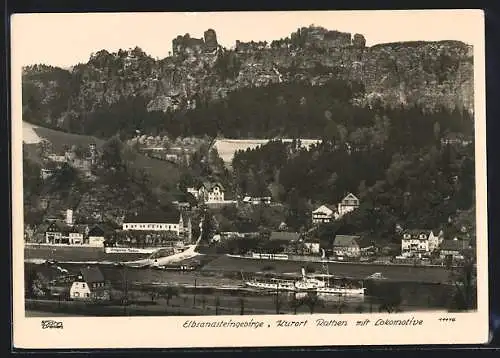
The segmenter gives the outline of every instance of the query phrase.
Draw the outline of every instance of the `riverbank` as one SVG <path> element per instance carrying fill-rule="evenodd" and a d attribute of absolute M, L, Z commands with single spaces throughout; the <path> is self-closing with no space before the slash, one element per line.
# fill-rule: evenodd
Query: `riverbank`
<path fill-rule="evenodd" d="M 83 262 L 106 263 L 113 263 L 138 260 L 148 258 L 152 253 L 125 253 L 121 252 L 111 253 L 106 253 L 103 247 L 87 247 L 83 246 L 79 247 L 69 246 L 54 246 L 32 245 L 25 245 L 24 250 L 24 260 L 28 262 L 34 262 L 38 260 L 51 260 L 61 262 Z"/>

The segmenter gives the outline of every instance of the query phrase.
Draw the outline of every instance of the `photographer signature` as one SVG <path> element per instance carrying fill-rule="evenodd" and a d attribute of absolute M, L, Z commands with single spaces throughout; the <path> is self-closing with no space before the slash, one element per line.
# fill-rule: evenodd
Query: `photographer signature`
<path fill-rule="evenodd" d="M 59 321 L 49 320 L 42 320 L 41 323 L 42 329 L 53 328 L 59 329 L 63 329 L 63 322 Z"/>

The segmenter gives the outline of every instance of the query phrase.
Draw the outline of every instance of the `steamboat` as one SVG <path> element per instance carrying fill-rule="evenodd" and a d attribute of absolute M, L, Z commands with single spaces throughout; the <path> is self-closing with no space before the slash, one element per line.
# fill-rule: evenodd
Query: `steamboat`
<path fill-rule="evenodd" d="M 351 283 L 336 284 L 331 282 L 334 277 L 328 274 L 311 276 L 306 274 L 304 268 L 302 268 L 302 275 L 300 279 L 290 279 L 270 278 L 252 279 L 244 280 L 245 286 L 251 288 L 265 290 L 282 291 L 300 293 L 306 293 L 310 292 L 318 294 L 319 297 L 336 296 L 364 296 L 366 289 L 361 283 L 360 287 Z"/>
<path fill-rule="evenodd" d="M 269 290 L 286 291 L 300 293 L 315 292 L 319 297 L 338 296 L 364 296 L 366 289 L 361 281 L 358 285 L 343 279 L 336 283 L 335 282 L 336 277 L 329 273 L 327 262 L 325 260 L 323 267 L 324 274 L 312 275 L 307 275 L 304 268 L 301 269 L 301 277 L 298 279 L 291 279 L 269 278 L 245 280 L 243 276 L 244 283 L 248 287 L 258 289 Z"/>

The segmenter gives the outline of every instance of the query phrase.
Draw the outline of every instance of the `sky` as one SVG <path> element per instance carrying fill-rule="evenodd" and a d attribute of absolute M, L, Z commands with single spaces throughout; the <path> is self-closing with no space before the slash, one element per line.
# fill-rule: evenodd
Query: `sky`
<path fill-rule="evenodd" d="M 478 34 L 477 30 L 471 30 L 483 13 L 477 10 L 433 10 L 429 11 L 307 11 L 285 12 L 234 12 L 202 13 L 106 13 L 68 14 L 16 14 L 11 18 L 12 34 L 12 54 L 22 66 L 40 63 L 62 67 L 69 67 L 79 63 L 87 62 L 91 54 L 103 49 L 113 52 L 138 46 L 154 58 L 162 58 L 167 57 L 172 46 L 172 39 L 181 34 L 189 33 L 192 37 L 201 38 L 205 30 L 212 28 L 216 30 L 219 44 L 227 48 L 233 47 L 236 41 L 270 41 L 288 36 L 300 27 L 312 25 L 321 26 L 331 30 L 363 34 L 367 41 L 367 46 L 389 42 L 422 40 L 426 41 L 447 40 L 457 40 L 472 44 L 477 40 Z"/>

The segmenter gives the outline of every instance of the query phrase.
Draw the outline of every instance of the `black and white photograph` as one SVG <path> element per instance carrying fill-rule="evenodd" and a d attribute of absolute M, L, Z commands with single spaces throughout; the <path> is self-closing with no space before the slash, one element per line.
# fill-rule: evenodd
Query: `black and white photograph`
<path fill-rule="evenodd" d="M 487 339 L 487 269 L 485 112 L 483 16 L 479 11 L 423 11 L 313 11 L 186 13 L 21 14 L 12 16 L 13 160 L 14 226 L 13 247 L 15 318 L 31 326 L 18 340 L 34 345 L 66 345 L 64 334 L 96 344 L 138 342 L 141 338 L 122 336 L 146 329 L 148 320 L 184 337 L 173 345 L 228 346 L 233 333 L 250 345 L 299 344 L 364 344 L 379 336 L 382 344 L 428 339 L 468 341 Z M 142 342 L 161 341 L 158 331 Z M 486 325 L 472 333 L 469 322 Z M 351 336 L 358 328 L 366 333 Z"/>

